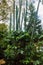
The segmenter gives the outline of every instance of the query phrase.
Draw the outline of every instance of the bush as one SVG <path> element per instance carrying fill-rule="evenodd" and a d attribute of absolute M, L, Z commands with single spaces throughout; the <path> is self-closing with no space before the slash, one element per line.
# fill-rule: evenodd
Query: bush
<path fill-rule="evenodd" d="M 8 65 L 15 65 L 13 64 L 18 65 L 19 62 L 19 65 L 41 65 L 39 64 L 43 65 L 43 52 L 41 51 L 40 50 L 41 44 L 43 44 L 43 42 L 41 42 L 35 43 L 30 41 L 30 38 L 29 33 L 25 32 L 15 32 L 17 31 L 11 33 L 9 34 L 8 32 L 7 36 L 5 36 L 1 42 L 2 42 L 0 46 L 2 50 L 0 50 L 4 52 L 3 53 L 4 57 L 6 61 L 6 65 L 10 64 Z M 29 41 L 28 42 L 28 40 L 29 40 Z M 4 44 L 3 45 L 3 43 L 4 43 Z M 3 50 L 3 49 L 4 49 L 5 50 Z M 1 52 L 1 53 L 2 53 L 3 52 Z"/>

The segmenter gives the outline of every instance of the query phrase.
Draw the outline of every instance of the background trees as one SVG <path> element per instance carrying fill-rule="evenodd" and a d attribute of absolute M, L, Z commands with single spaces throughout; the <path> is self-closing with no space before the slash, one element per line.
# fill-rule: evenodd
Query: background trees
<path fill-rule="evenodd" d="M 30 13 L 29 13 L 29 20 L 28 20 L 29 22 L 28 21 L 27 30 L 30 33 L 31 36 L 36 37 L 37 35 L 40 35 L 42 33 L 41 20 L 38 17 L 37 11 L 36 12 L 32 3 L 30 4 L 29 9 L 30 10 Z M 35 36 L 36 35 L 36 36 Z"/>
<path fill-rule="evenodd" d="M 0 3 L 0 20 L 4 20 L 7 19 L 8 11 L 8 5 L 6 0 L 1 0 Z"/>

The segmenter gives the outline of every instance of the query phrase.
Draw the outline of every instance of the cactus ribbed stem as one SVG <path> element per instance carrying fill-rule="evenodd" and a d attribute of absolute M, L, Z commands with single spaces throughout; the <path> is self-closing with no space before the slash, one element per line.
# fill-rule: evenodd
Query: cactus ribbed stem
<path fill-rule="evenodd" d="M 18 30 L 20 30 L 20 20 L 21 14 L 22 4 L 22 0 L 19 0 L 19 13 L 18 24 Z"/>
<path fill-rule="evenodd" d="M 15 29 L 15 1 L 13 1 L 13 32 Z"/>
<path fill-rule="evenodd" d="M 11 32 L 12 20 L 12 14 L 10 12 L 10 22 L 9 31 Z"/>
<path fill-rule="evenodd" d="M 18 7 L 16 5 L 16 31 L 18 31 Z"/>
<path fill-rule="evenodd" d="M 26 1 L 26 9 L 25 13 L 24 24 L 24 29 L 26 32 L 26 27 L 27 15 L 27 0 Z"/>

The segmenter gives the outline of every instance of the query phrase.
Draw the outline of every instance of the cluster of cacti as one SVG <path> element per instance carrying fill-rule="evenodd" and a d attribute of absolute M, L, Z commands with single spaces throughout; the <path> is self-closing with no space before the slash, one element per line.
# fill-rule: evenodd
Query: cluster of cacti
<path fill-rule="evenodd" d="M 19 8 L 18 5 L 15 4 L 15 1 L 13 1 L 13 31 L 16 31 L 14 30 L 18 31 L 22 31 L 24 25 L 24 31 L 25 29 L 26 31 L 26 27 L 27 15 L 27 0 L 26 1 L 26 7 L 24 8 L 22 8 L 22 5 L 23 1 L 21 0 L 19 0 Z M 10 28 L 12 24 L 11 24 L 11 17 L 12 17 L 10 13 L 10 23 L 11 25 L 10 24 Z M 24 20 L 24 24 L 23 23 Z M 22 12 L 22 10 L 23 10 L 23 11 Z M 11 32 L 11 29 L 10 30 Z"/>
<path fill-rule="evenodd" d="M 32 24 L 31 22 L 31 20 L 29 21 L 29 19 L 30 17 L 29 17 L 31 15 L 30 12 L 29 12 L 30 10 L 29 10 L 28 0 L 25 1 L 26 3 L 25 4 L 26 6 L 24 8 L 22 8 L 22 3 L 24 2 L 22 0 L 19 0 L 19 5 L 15 4 L 15 0 L 13 1 L 13 31 L 17 30 L 16 31 L 23 31 L 24 30 L 24 31 L 28 31 L 30 27 L 26 24 L 28 22 L 28 24 L 30 23 Z M 39 3 L 40 3 L 40 0 L 39 1 L 37 9 L 36 14 L 38 13 Z M 10 21 L 11 21 L 11 18 L 12 16 L 10 15 Z M 11 22 L 10 23 L 11 24 L 10 27 L 11 27 L 12 24 L 11 24 Z M 32 16 L 35 16 L 32 14 Z M 32 6 L 31 9 L 32 9 Z M 28 16 L 28 19 L 27 16 Z M 11 31 L 11 28 L 10 31 Z M 32 4 L 33 5 L 33 4 Z M 34 7 L 33 7 L 34 8 Z M 36 15 L 35 15 L 36 16 Z M 36 17 L 35 18 L 36 18 Z M 28 27 L 27 27 L 28 26 Z M 24 27 L 24 28 L 23 27 Z"/>
<path fill-rule="evenodd" d="M 13 28 L 14 32 L 16 29 L 17 31 L 20 30 L 20 24 L 21 12 L 22 4 L 22 0 L 19 0 L 19 7 L 18 9 L 18 5 L 15 5 L 15 1 L 14 0 L 13 7 Z"/>

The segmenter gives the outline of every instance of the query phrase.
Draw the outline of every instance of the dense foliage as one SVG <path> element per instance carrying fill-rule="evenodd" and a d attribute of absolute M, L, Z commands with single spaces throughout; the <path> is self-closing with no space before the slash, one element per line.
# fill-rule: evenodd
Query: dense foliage
<path fill-rule="evenodd" d="M 23 12 L 21 12 L 22 6 L 22 0 L 19 0 L 19 9 L 17 5 L 15 5 L 15 0 L 13 3 L 13 9 L 14 7 L 13 14 L 13 31 L 12 28 L 12 15 L 10 11 L 10 24 L 9 29 L 8 29 L 6 24 L 4 23 L 0 24 L 0 59 L 4 59 L 6 62 L 6 64 L 4 65 L 15 65 L 13 64 L 17 65 L 19 64 L 20 65 L 43 65 L 43 32 L 41 26 L 41 21 L 38 16 L 37 11 L 35 11 L 35 9 L 32 3 L 31 2 L 30 6 L 28 6 L 28 0 L 26 0 L 26 11 L 24 7 Z M 4 4 L 6 3 L 6 0 L 3 1 L 4 0 L 2 0 Z M 24 26 L 24 27 L 23 31 L 22 28 L 23 28 L 22 23 Z M 15 8 L 16 6 L 16 10 L 15 12 Z M 22 14 L 22 18 L 21 18 L 21 14 Z M 28 21 L 28 25 L 26 24 Z M 16 21 L 16 26 L 15 24 Z M 27 8 L 29 7 L 29 9 Z M 16 18 L 15 16 L 16 14 Z M 23 19 L 21 20 L 19 19 Z M 24 24 L 23 23 L 24 21 Z"/>
<path fill-rule="evenodd" d="M 30 37 L 29 34 L 27 32 L 17 32 L 17 31 L 14 32 L 13 33 L 9 34 L 7 36 L 3 38 L 4 40 L 3 40 L 4 42 L 3 42 L 3 45 L 0 46 L 2 48 L 0 50 L 3 51 L 3 53 L 1 52 L 1 54 L 3 54 L 3 57 L 2 58 L 4 58 L 6 60 L 7 64 L 6 65 L 10 64 L 9 65 L 12 65 L 15 64 L 15 65 L 18 65 L 18 64 L 21 65 L 22 64 L 22 65 L 28 65 L 29 64 L 29 65 L 40 65 L 40 64 L 43 65 L 43 60 L 42 59 L 43 59 L 43 52 L 41 48 L 41 45 L 43 45 L 43 41 L 42 42 L 30 43 L 31 41 L 30 41 Z M 1 43 L 0 43 L 1 44 Z M 3 46 L 4 45 L 4 46 Z"/>

